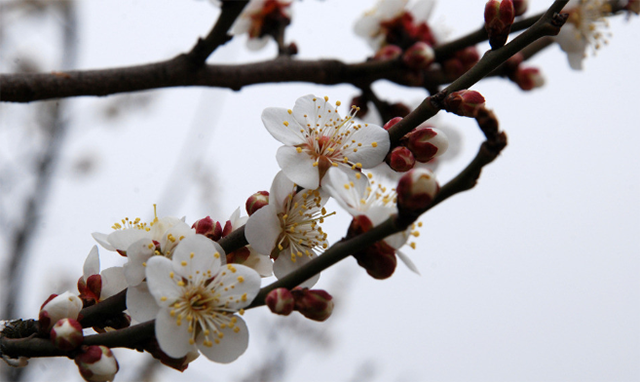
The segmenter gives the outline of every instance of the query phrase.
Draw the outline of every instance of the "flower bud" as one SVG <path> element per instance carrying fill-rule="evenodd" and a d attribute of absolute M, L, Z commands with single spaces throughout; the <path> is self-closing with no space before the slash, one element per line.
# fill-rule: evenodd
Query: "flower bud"
<path fill-rule="evenodd" d="M 386 130 L 388 130 L 397 123 L 403 119 L 402 117 L 395 117 L 393 118 L 384 124 L 383 128 Z"/>
<path fill-rule="evenodd" d="M 324 321 L 329 318 L 333 310 L 334 304 L 332 300 L 332 296 L 322 289 L 310 290 L 307 288 L 301 288 L 297 287 L 292 290 L 291 293 L 295 301 L 295 309 L 307 318 L 316 321 Z"/>
<path fill-rule="evenodd" d="M 412 69 L 425 69 L 433 63 L 435 59 L 435 53 L 432 47 L 422 41 L 417 42 L 405 51 L 402 58 L 405 65 Z"/>
<path fill-rule="evenodd" d="M 414 167 L 416 160 L 412 152 L 406 147 L 402 146 L 398 146 L 393 149 L 388 155 L 386 161 L 390 167 L 392 169 L 397 172 L 404 172 L 408 171 Z"/>
<path fill-rule="evenodd" d="M 294 310 L 295 304 L 294 298 L 292 294 L 288 289 L 284 288 L 277 288 L 268 293 L 267 297 L 265 299 L 266 304 L 272 312 L 278 314 L 287 316 Z"/>
<path fill-rule="evenodd" d="M 423 168 L 419 168 L 411 171 L 400 178 L 396 191 L 397 193 L 397 201 L 399 212 L 421 213 L 431 202 L 439 190 L 439 186 L 435 179 L 435 175 L 429 170 Z"/>
<path fill-rule="evenodd" d="M 79 293 L 79 297 L 83 303 L 83 307 L 87 307 L 96 304 L 100 299 L 102 288 L 102 278 L 100 274 L 95 274 L 88 277 L 85 282 L 84 276 L 80 277 L 77 284 L 78 289 Z"/>
<path fill-rule="evenodd" d="M 75 357 L 75 361 L 83 378 L 87 381 L 113 381 L 119 369 L 119 365 L 112 352 L 108 347 L 101 345 L 94 345 L 90 346 L 82 346 L 82 352 Z"/>
<path fill-rule="evenodd" d="M 516 17 L 519 16 L 523 15 L 526 11 L 528 7 L 528 0 L 512 0 L 514 8 L 514 13 Z"/>
<path fill-rule="evenodd" d="M 527 91 L 536 88 L 542 87 L 544 84 L 544 78 L 540 72 L 538 68 L 519 68 L 513 77 L 514 82 L 523 90 Z"/>
<path fill-rule="evenodd" d="M 484 107 L 485 103 L 485 99 L 479 92 L 472 90 L 463 90 L 461 91 L 453 92 L 447 96 L 444 102 L 444 107 L 446 111 L 462 116 L 469 117 L 475 117 L 479 108 Z"/>
<path fill-rule="evenodd" d="M 217 241 L 221 238 L 222 234 L 222 228 L 219 222 L 216 222 L 209 216 L 198 220 L 191 227 L 196 230 L 196 234 L 203 235 L 212 240 Z"/>
<path fill-rule="evenodd" d="M 70 318 L 77 319 L 79 313 L 82 308 L 82 301 L 75 295 L 69 292 L 58 295 L 52 294 L 43 304 L 39 313 L 39 328 L 42 334 L 48 334 L 55 323 L 64 318 Z"/>
<path fill-rule="evenodd" d="M 395 250 L 385 242 L 381 240 L 368 247 L 364 248 L 353 254 L 353 256 L 357 261 L 358 265 L 364 268 L 370 276 L 376 279 L 385 279 L 391 276 L 394 272 L 397 265 L 397 260 L 395 254 Z M 352 220 L 347 233 L 347 238 L 353 237 L 370 230 L 373 226 L 371 221 L 366 215 L 359 215 Z"/>
<path fill-rule="evenodd" d="M 396 59 L 402 55 L 402 50 L 399 46 L 395 45 L 386 45 L 379 49 L 376 53 L 373 58 L 375 60 L 379 60 L 383 61 Z"/>
<path fill-rule="evenodd" d="M 53 327 L 50 332 L 50 338 L 53 344 L 58 348 L 65 351 L 69 351 L 78 347 L 84 341 L 82 327 L 77 320 L 69 318 L 62 318 Z"/>
<path fill-rule="evenodd" d="M 411 152 L 417 161 L 425 163 L 438 156 L 442 155 L 448 149 L 448 140 L 445 134 L 441 131 L 437 129 L 424 126 L 420 126 L 415 129 L 403 137 L 402 141 Z"/>
<path fill-rule="evenodd" d="M 503 46 L 506 42 L 512 25 L 514 20 L 515 14 L 514 6 L 512 0 L 489 0 L 485 6 L 484 19 L 485 17 L 485 28 L 489 36 L 489 41 L 492 49 L 497 49 Z"/>
<path fill-rule="evenodd" d="M 446 75 L 452 78 L 457 78 L 466 72 L 478 62 L 480 58 L 477 48 L 474 46 L 470 46 L 466 48 L 458 51 L 453 56 L 442 63 L 443 69 Z"/>
<path fill-rule="evenodd" d="M 269 192 L 265 191 L 259 191 L 248 198 L 245 204 L 245 207 L 249 216 L 250 216 L 258 210 L 264 206 L 268 205 L 269 201 Z"/>

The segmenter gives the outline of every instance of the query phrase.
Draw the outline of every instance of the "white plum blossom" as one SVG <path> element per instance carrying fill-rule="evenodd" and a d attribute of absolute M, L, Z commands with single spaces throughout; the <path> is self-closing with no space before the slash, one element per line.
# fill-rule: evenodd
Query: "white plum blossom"
<path fill-rule="evenodd" d="M 582 70 L 582 60 L 587 56 L 586 51 L 590 47 L 594 52 L 600 48 L 602 44 L 606 44 L 608 35 L 602 32 L 601 27 L 608 27 L 608 23 L 605 17 L 611 10 L 610 6 L 605 0 L 571 0 L 563 10 L 568 11 L 570 15 L 567 21 L 560 31 L 556 39 L 562 50 L 567 53 L 570 67 L 575 70 Z"/>
<path fill-rule="evenodd" d="M 273 264 L 268 255 L 270 254 L 261 254 L 254 249 L 251 245 L 245 247 L 249 252 L 249 257 L 240 264 L 247 266 L 255 270 L 262 277 L 270 277 L 273 273 Z M 237 208 L 233 213 L 229 219 L 233 231 L 245 225 L 250 217 L 240 215 L 240 208 Z"/>
<path fill-rule="evenodd" d="M 396 204 L 396 197 L 395 190 L 387 191 L 387 188 L 379 184 L 374 188 L 366 175 L 357 173 L 350 177 L 341 172 L 330 170 L 324 180 L 322 186 L 346 211 L 354 217 L 365 215 L 375 227 L 398 212 Z M 411 226 L 407 230 L 391 235 L 384 239 L 384 242 L 396 250 L 396 254 L 409 269 L 419 274 L 418 270 L 409 257 L 398 249 L 405 245 L 411 236 L 418 236 L 419 232 L 415 228 L 422 226 L 420 222 Z M 410 246 L 415 249 L 415 242 L 410 242 Z"/>
<path fill-rule="evenodd" d="M 160 308 L 156 317 L 155 332 L 161 350 L 173 358 L 180 358 L 197 349 L 208 358 L 216 362 L 227 363 L 234 361 L 246 350 L 248 343 L 248 331 L 245 322 L 236 313 L 248 306 L 258 293 L 260 286 L 260 277 L 253 269 L 237 264 L 223 265 L 224 252 L 218 244 L 200 234 L 182 241 L 177 247 L 171 260 L 161 256 L 154 256 L 147 263 L 146 276 L 150 291 Z"/>
<path fill-rule="evenodd" d="M 251 0 L 245 7 L 232 26 L 230 30 L 230 35 L 240 35 L 246 33 L 248 34 L 247 47 L 251 50 L 259 50 L 266 46 L 269 40 L 269 35 L 264 34 L 265 24 L 269 23 L 268 18 L 275 18 L 275 20 L 287 19 L 291 19 L 291 7 L 292 0 Z"/>
<path fill-rule="evenodd" d="M 83 277 L 84 285 L 89 287 L 91 290 L 92 283 L 88 282 L 92 276 L 100 276 L 100 291 L 98 296 L 95 296 L 97 302 L 101 301 L 124 290 L 128 286 L 125 280 L 123 267 L 111 267 L 101 271 L 98 247 L 94 245 L 91 250 L 86 259 L 83 266 Z"/>
<path fill-rule="evenodd" d="M 390 145 L 388 133 L 380 126 L 355 123 L 354 118 L 356 108 L 353 108 L 351 113 L 343 119 L 335 108 L 328 102 L 328 98 L 318 98 L 312 94 L 298 98 L 293 109 L 271 107 L 264 110 L 262 114 L 262 120 L 269 133 L 285 145 L 278 149 L 276 156 L 278 164 L 289 179 L 304 188 L 317 189 L 323 176 L 329 168 L 334 167 L 347 172 L 358 171 L 362 168 L 370 168 L 382 163 L 389 149 Z"/>
<path fill-rule="evenodd" d="M 254 249 L 275 259 L 273 270 L 275 277 L 281 278 L 292 272 L 316 257 L 319 251 L 327 247 L 326 235 L 319 224 L 329 215 L 323 207 L 329 197 L 323 191 L 303 189 L 297 192 L 297 186 L 280 171 L 274 179 L 270 190 L 269 204 L 256 211 L 249 219 L 245 227 L 245 237 Z M 303 287 L 311 287 L 317 282 L 319 274 L 302 283 Z"/>

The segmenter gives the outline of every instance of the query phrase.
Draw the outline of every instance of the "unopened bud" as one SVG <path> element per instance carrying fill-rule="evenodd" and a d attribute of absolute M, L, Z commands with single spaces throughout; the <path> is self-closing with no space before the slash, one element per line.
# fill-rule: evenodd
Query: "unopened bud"
<path fill-rule="evenodd" d="M 439 186 L 433 173 L 425 168 L 419 168 L 411 171 L 400 178 L 396 191 L 397 193 L 397 203 L 400 213 L 406 212 L 413 213 L 419 213 L 425 209 L 433 200 L 439 190 Z"/>
<path fill-rule="evenodd" d="M 412 152 L 406 147 L 402 146 L 398 146 L 393 149 L 387 156 L 386 161 L 390 168 L 397 172 L 404 172 L 408 171 L 414 167 L 416 160 Z"/>
<path fill-rule="evenodd" d="M 514 13 L 516 17 L 519 16 L 523 15 L 526 11 L 527 10 L 529 1 L 527 0 L 512 0 L 514 8 Z"/>
<path fill-rule="evenodd" d="M 462 116 L 469 117 L 475 117 L 479 108 L 484 107 L 485 103 L 485 99 L 479 92 L 472 90 L 463 90 L 461 91 L 453 92 L 447 96 L 444 102 L 444 107 L 446 111 Z"/>
<path fill-rule="evenodd" d="M 112 352 L 108 347 L 101 345 L 94 345 L 90 346 L 82 346 L 82 352 L 75 357 L 75 362 L 79 369 L 81 376 L 87 381 L 113 381 L 119 369 L 119 365 Z"/>
<path fill-rule="evenodd" d="M 422 41 L 417 42 L 405 51 L 402 58 L 404 63 L 411 69 L 425 69 L 433 63 L 435 59 L 435 53 L 432 47 Z"/>
<path fill-rule="evenodd" d="M 539 69 L 535 68 L 519 68 L 516 72 L 514 76 L 514 81 L 521 89 L 526 91 L 541 87 L 544 85 L 545 81 Z"/>
<path fill-rule="evenodd" d="M 54 325 L 50 332 L 50 338 L 53 344 L 58 348 L 65 351 L 69 351 L 78 347 L 84 341 L 82 327 L 77 320 L 69 318 L 63 318 Z"/>
<path fill-rule="evenodd" d="M 445 134 L 441 131 L 437 129 L 424 126 L 420 126 L 404 136 L 401 140 L 411 152 L 417 161 L 425 163 L 438 156 L 439 156 L 445 153 L 448 147 L 448 140 Z"/>
<path fill-rule="evenodd" d="M 364 268 L 370 276 L 376 279 L 385 279 L 391 276 L 395 271 L 397 264 L 397 260 L 395 254 L 395 250 L 384 241 L 380 240 L 372 245 L 356 252 L 352 255 L 357 261 L 358 265 Z M 348 229 L 347 238 L 353 237 L 368 231 L 374 227 L 371 221 L 366 215 L 359 215 L 353 219 Z"/>
<path fill-rule="evenodd" d="M 295 304 L 294 298 L 292 294 L 288 289 L 284 288 L 277 288 L 268 293 L 267 297 L 265 299 L 266 304 L 272 312 L 281 315 L 287 316 L 294 310 Z"/>
<path fill-rule="evenodd" d="M 48 334 L 55 323 L 64 318 L 71 318 L 76 320 L 82 307 L 82 301 L 75 295 L 69 292 L 58 295 L 52 294 L 43 304 L 39 313 L 39 328 L 42 334 Z"/>
<path fill-rule="evenodd" d="M 219 222 L 216 222 L 209 216 L 198 220 L 191 227 L 196 230 L 196 234 L 203 235 L 212 240 L 217 241 L 221 238 L 222 234 L 222 228 Z"/>
<path fill-rule="evenodd" d="M 466 72 L 478 62 L 480 58 L 477 48 L 474 46 L 470 46 L 466 48 L 458 51 L 451 58 L 446 60 L 442 63 L 443 69 L 447 76 L 454 78 L 457 78 Z"/>
<path fill-rule="evenodd" d="M 497 49 L 503 46 L 506 42 L 512 25 L 514 20 L 515 14 L 514 6 L 512 0 L 489 0 L 485 6 L 484 19 L 485 17 L 485 28 L 489 36 L 489 41 L 492 49 Z"/>
<path fill-rule="evenodd" d="M 269 192 L 265 191 L 259 191 L 248 198 L 245 205 L 248 215 L 250 216 L 258 210 L 264 206 L 268 205 L 269 201 Z"/>
<path fill-rule="evenodd" d="M 384 124 L 383 128 L 386 130 L 388 130 L 397 123 L 403 119 L 402 117 L 395 117 L 393 118 Z"/>
<path fill-rule="evenodd" d="M 295 301 L 295 309 L 307 318 L 316 321 L 324 321 L 330 317 L 334 307 L 334 303 L 332 300 L 332 296 L 323 290 L 311 290 L 307 288 L 294 288 L 291 293 Z"/>
<path fill-rule="evenodd" d="M 402 55 L 402 50 L 399 46 L 395 45 L 386 45 L 379 49 L 374 56 L 373 60 L 378 60 L 383 61 L 396 59 Z"/>

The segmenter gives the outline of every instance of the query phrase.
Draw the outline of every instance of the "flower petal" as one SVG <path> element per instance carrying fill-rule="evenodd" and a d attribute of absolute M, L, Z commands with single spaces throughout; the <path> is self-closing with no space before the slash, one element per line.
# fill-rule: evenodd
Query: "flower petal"
<path fill-rule="evenodd" d="M 382 162 L 388 153 L 390 146 L 390 141 L 388 132 L 381 127 L 374 125 L 363 126 L 351 135 L 351 139 L 363 145 L 359 146 L 357 152 L 348 153 L 349 161 L 353 163 L 360 163 L 363 168 L 371 168 L 376 166 Z"/>
<path fill-rule="evenodd" d="M 189 342 L 191 335 L 188 331 L 188 323 L 183 320 L 179 326 L 175 317 L 171 317 L 168 309 L 160 309 L 160 310 L 156 318 L 155 327 L 156 338 L 162 351 L 172 358 L 181 358 L 191 351 L 195 350 L 195 345 L 190 345 Z"/>
<path fill-rule="evenodd" d="M 109 234 L 107 238 L 110 244 L 117 250 L 126 251 L 129 246 L 139 240 L 146 238 L 150 238 L 151 234 L 147 231 L 143 229 L 131 228 L 116 231 Z"/>
<path fill-rule="evenodd" d="M 413 272 L 419 275 L 421 274 L 416 266 L 408 256 L 402 252 L 396 249 L 396 253 L 402 262 Z"/>
<path fill-rule="evenodd" d="M 264 125 L 270 134 L 277 140 L 286 145 L 294 146 L 304 142 L 304 137 L 300 131 L 301 127 L 294 119 L 293 115 L 289 114 L 287 110 L 283 108 L 273 107 L 268 107 L 262 113 L 262 120 Z"/>
<path fill-rule="evenodd" d="M 304 255 L 296 258 L 295 264 L 291 259 L 291 251 L 286 249 L 280 253 L 273 266 L 274 276 L 279 279 L 298 269 L 310 261 L 317 256 L 314 251 L 310 251 L 311 256 Z M 321 275 L 317 274 L 300 284 L 301 287 L 311 287 L 316 284 L 320 276 Z"/>
<path fill-rule="evenodd" d="M 245 226 L 245 236 L 248 242 L 258 253 L 269 256 L 275 245 L 276 241 L 281 233 L 280 221 L 277 215 L 277 211 L 273 205 L 270 204 L 260 209 L 251 215 Z"/>
<path fill-rule="evenodd" d="M 84 263 L 83 268 L 83 278 L 86 283 L 87 278 L 92 275 L 96 275 L 100 273 L 100 265 L 98 249 L 96 245 L 94 245 L 87 257 Z"/>
<path fill-rule="evenodd" d="M 101 289 L 100 300 L 102 300 L 112 296 L 122 291 L 127 288 L 127 281 L 126 283 L 123 267 L 111 267 L 106 269 L 101 272 L 101 279 L 102 285 Z"/>
<path fill-rule="evenodd" d="M 155 298 L 151 294 L 145 281 L 135 286 L 127 288 L 126 302 L 128 311 L 132 318 L 139 322 L 145 322 L 156 318 L 159 312 L 160 308 L 156 302 Z"/>
<path fill-rule="evenodd" d="M 300 126 L 306 130 L 322 128 L 331 123 L 332 119 L 334 122 L 339 116 L 335 108 L 323 98 L 310 94 L 297 99 L 293 109 L 293 115 Z"/>
<path fill-rule="evenodd" d="M 144 265 L 148 259 L 152 257 L 156 249 L 154 244 L 149 237 L 137 241 L 127 248 L 127 255 L 128 261 L 124 265 L 124 274 L 127 284 L 131 286 L 137 285 L 145 279 L 145 267 Z"/>
<path fill-rule="evenodd" d="M 182 240 L 176 248 L 173 258 L 174 268 L 178 274 L 196 284 L 200 284 L 200 280 L 207 279 L 218 273 L 221 265 L 221 259 L 225 254 L 223 249 L 215 242 L 202 235 L 196 235 Z"/>
<path fill-rule="evenodd" d="M 182 289 L 176 284 L 180 280 L 180 276 L 174 273 L 174 267 L 172 261 L 162 256 L 155 256 L 148 260 L 146 271 L 146 277 L 149 290 L 160 306 L 166 308 L 182 296 Z"/>
<path fill-rule="evenodd" d="M 107 234 L 96 232 L 95 232 L 91 234 L 94 239 L 95 240 L 104 248 L 111 251 L 115 251 L 116 249 L 109 243 Z"/>
<path fill-rule="evenodd" d="M 311 189 L 317 189 L 319 186 L 320 177 L 317 165 L 314 168 L 315 159 L 310 156 L 303 151 L 298 153 L 296 148 L 291 146 L 281 146 L 276 153 L 276 158 L 279 165 L 282 170 L 289 179 L 301 187 Z"/>
<path fill-rule="evenodd" d="M 295 186 L 293 182 L 287 177 L 283 171 L 279 171 L 275 176 L 270 189 L 269 196 L 269 204 L 275 206 L 277 212 L 283 212 L 284 208 L 285 200 L 289 197 L 291 193 L 295 191 Z"/>
<path fill-rule="evenodd" d="M 216 295 L 222 305 L 224 303 L 224 308 L 236 311 L 249 305 L 259 292 L 261 281 L 260 277 L 256 271 L 248 267 L 238 264 L 226 264 L 216 277 L 213 282 L 212 288 L 215 289 Z"/>
<path fill-rule="evenodd" d="M 235 317 L 237 320 L 233 328 L 227 327 L 221 330 L 223 337 L 218 339 L 219 343 L 213 343 L 212 346 L 204 346 L 204 338 L 202 331 L 196 339 L 197 346 L 204 356 L 215 362 L 224 363 L 229 363 L 235 360 L 247 350 L 249 337 L 247 325 L 242 318 L 236 315 Z"/>

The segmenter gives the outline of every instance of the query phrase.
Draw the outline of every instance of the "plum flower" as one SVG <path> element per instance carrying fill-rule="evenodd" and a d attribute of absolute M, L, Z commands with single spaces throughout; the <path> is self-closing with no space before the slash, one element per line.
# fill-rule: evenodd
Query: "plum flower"
<path fill-rule="evenodd" d="M 109 297 L 121 291 L 127 287 L 122 267 L 111 267 L 100 271 L 100 264 L 98 246 L 93 246 L 85 261 L 83 268 L 83 275 L 78 282 L 78 287 L 80 294 L 80 298 L 82 299 L 85 306 L 92 305 Z"/>
<path fill-rule="evenodd" d="M 318 256 L 317 253 L 327 247 L 326 236 L 319 224 L 328 216 L 323 206 L 328 198 L 322 190 L 310 190 L 304 189 L 298 192 L 295 184 L 285 176 L 284 172 L 279 172 L 274 179 L 270 192 L 269 204 L 256 211 L 249 219 L 245 227 L 245 235 L 248 241 L 254 249 L 275 259 L 273 270 L 275 277 L 281 278 Z M 317 281 L 319 276 L 317 275 L 301 284 L 308 287 L 313 286 Z"/>
<path fill-rule="evenodd" d="M 328 96 L 323 99 L 312 95 L 306 95 L 297 100 L 293 110 L 273 107 L 265 109 L 262 114 L 262 120 L 269 133 L 284 145 L 277 150 L 276 158 L 282 170 L 290 180 L 307 189 L 317 189 L 323 176 L 330 167 L 336 167 L 343 171 L 352 172 L 364 168 L 371 168 L 381 163 L 389 150 L 390 145 L 388 133 L 380 126 L 365 124 L 357 124 L 353 119 L 357 108 L 353 108 L 351 113 L 343 119 L 332 105 L 328 103 Z"/>
<path fill-rule="evenodd" d="M 366 216 L 371 222 L 375 226 L 383 222 L 398 212 L 396 204 L 396 197 L 395 190 L 387 191 L 387 188 L 379 184 L 374 188 L 366 176 L 359 174 L 349 177 L 342 173 L 330 170 L 323 182 L 323 188 L 350 214 L 355 218 L 361 215 Z M 409 257 L 398 250 L 406 244 L 411 236 L 417 237 L 419 233 L 415 228 L 422 227 L 422 222 L 410 226 L 407 230 L 391 235 L 384 239 L 385 243 L 396 250 L 396 254 L 409 269 L 419 274 L 418 270 Z M 415 249 L 415 242 L 410 242 L 410 247 Z"/>
<path fill-rule="evenodd" d="M 258 293 L 260 286 L 260 277 L 253 269 L 237 264 L 222 265 L 222 257 L 226 255 L 219 245 L 203 236 L 197 235 L 184 240 L 177 246 L 172 261 L 165 257 L 155 256 L 149 260 L 146 269 L 146 274 L 150 291 L 160 308 L 156 318 L 155 330 L 157 340 L 162 351 L 173 358 L 180 358 L 197 349 L 212 361 L 223 363 L 232 362 L 245 352 L 248 344 L 248 331 L 244 320 L 235 312 L 243 312 L 242 308 L 248 306 Z"/>
<path fill-rule="evenodd" d="M 250 36 L 247 42 L 247 47 L 251 50 L 258 50 L 263 48 L 268 43 L 270 34 L 276 33 L 278 29 L 289 24 L 291 17 L 291 12 L 290 8 L 292 0 L 251 0 L 245 7 L 232 26 L 230 32 L 231 35 L 238 35 L 246 33 Z"/>
<path fill-rule="evenodd" d="M 582 70 L 582 61 L 586 56 L 586 51 L 590 46 L 594 52 L 599 49 L 602 45 L 607 43 L 608 34 L 603 33 L 599 28 L 609 26 L 604 16 L 611 12 L 610 4 L 603 0 L 571 0 L 565 8 L 570 14 L 569 18 L 558 34 L 557 40 L 562 50 L 567 53 L 570 67 L 575 70 Z"/>

